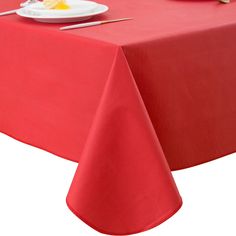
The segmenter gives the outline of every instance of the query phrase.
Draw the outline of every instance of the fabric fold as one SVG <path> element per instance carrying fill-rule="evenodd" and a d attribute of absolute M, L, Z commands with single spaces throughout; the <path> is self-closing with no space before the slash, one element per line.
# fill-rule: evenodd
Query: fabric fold
<path fill-rule="evenodd" d="M 98 108 L 84 149 L 81 156 L 79 165 L 75 175 L 67 197 L 67 203 L 70 209 L 80 218 L 92 227 L 103 233 L 120 235 L 136 233 L 149 229 L 161 223 L 177 211 L 180 207 L 182 202 L 161 147 L 138 90 L 122 49 L 117 46 L 117 53 Z"/>

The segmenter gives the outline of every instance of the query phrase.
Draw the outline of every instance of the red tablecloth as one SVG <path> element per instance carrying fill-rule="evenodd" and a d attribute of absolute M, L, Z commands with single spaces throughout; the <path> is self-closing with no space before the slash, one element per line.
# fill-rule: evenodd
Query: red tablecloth
<path fill-rule="evenodd" d="M 97 19 L 109 19 L 132 16 L 135 20 L 77 30 L 62 32 L 58 30 L 59 25 L 42 24 L 23 19 L 15 15 L 0 18 L 0 131 L 26 143 L 36 146 L 70 160 L 80 163 L 73 180 L 67 199 L 68 207 L 81 219 L 100 232 L 111 234 L 130 234 L 146 230 L 159 224 L 175 213 L 180 207 L 182 202 L 170 171 L 196 165 L 236 151 L 236 65 L 236 2 L 226 5 L 210 1 L 152 0 L 141 2 L 134 0 L 100 0 L 110 6 L 110 11 Z M 20 0 L 1 0 L 0 11 L 16 8 Z"/>

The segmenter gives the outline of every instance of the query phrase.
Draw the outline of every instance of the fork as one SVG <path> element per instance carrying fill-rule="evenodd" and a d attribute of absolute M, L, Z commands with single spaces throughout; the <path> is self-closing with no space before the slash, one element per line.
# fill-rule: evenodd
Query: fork
<path fill-rule="evenodd" d="M 30 4 L 38 2 L 38 0 L 28 0 L 20 4 L 21 7 L 25 7 L 29 5 Z"/>
<path fill-rule="evenodd" d="M 20 6 L 21 7 L 25 7 L 31 4 L 38 2 L 38 0 L 28 0 L 26 1 L 21 3 Z M 0 16 L 10 15 L 11 14 L 15 14 L 18 9 L 13 9 L 15 10 L 12 10 L 0 13 Z"/>

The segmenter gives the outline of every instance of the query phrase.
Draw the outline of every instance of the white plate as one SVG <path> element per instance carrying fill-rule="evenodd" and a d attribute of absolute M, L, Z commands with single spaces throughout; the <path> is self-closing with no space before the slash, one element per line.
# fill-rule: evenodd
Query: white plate
<path fill-rule="evenodd" d="M 47 9 L 42 2 L 39 2 L 32 4 L 29 5 L 24 8 L 24 12 L 35 16 L 44 16 L 48 17 L 48 16 L 52 17 L 71 16 L 76 16 L 79 14 L 85 14 L 90 13 L 96 8 L 98 4 L 97 3 L 92 1 L 74 0 L 67 0 L 67 2 L 71 9 L 63 10 Z"/>
<path fill-rule="evenodd" d="M 74 0 L 67 0 L 68 4 L 70 5 L 71 9 L 65 10 L 49 10 L 45 8 L 41 2 L 36 3 L 20 9 L 16 12 L 19 16 L 27 18 L 30 18 L 40 22 L 51 23 L 59 23 L 76 22 L 86 20 L 92 17 L 93 16 L 101 14 L 107 11 L 108 7 L 107 6 L 90 1 Z"/>

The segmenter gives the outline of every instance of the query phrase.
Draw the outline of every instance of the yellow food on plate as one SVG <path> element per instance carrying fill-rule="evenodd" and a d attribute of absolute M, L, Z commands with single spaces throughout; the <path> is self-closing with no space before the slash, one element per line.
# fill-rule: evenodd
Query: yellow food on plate
<path fill-rule="evenodd" d="M 46 8 L 49 9 L 61 10 L 65 10 L 70 9 L 70 7 L 66 2 L 66 0 L 43 0 L 43 3 Z"/>

